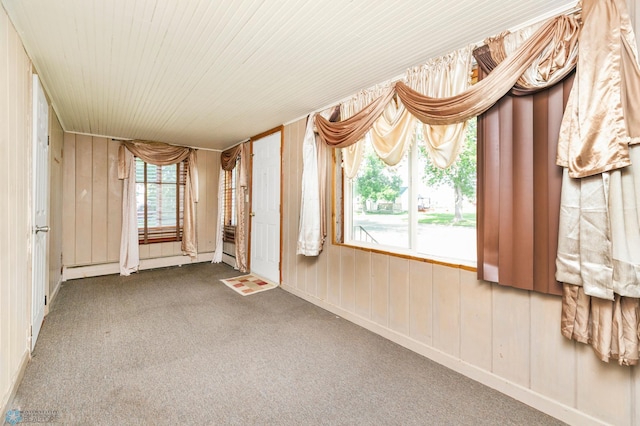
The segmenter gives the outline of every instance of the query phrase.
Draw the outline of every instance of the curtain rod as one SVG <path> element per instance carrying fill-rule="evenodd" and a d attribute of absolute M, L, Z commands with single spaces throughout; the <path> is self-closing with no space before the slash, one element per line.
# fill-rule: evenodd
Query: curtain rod
<path fill-rule="evenodd" d="M 562 15 L 571 15 L 582 11 L 581 2 L 579 1 L 576 6 L 567 9 L 566 5 L 539 16 L 509 29 L 506 31 L 514 32 L 534 24 L 540 22 Z M 352 94 L 328 105 L 323 107 L 283 124 L 286 125 L 293 123 L 307 117 L 311 114 L 315 114 L 335 107 L 347 101 L 358 92 Z M 391 78 L 382 82 L 361 90 L 369 90 L 377 86 L 389 84 L 399 81 L 405 77 L 405 74 Z M 484 44 L 484 40 L 470 45 L 480 46 Z"/>
<path fill-rule="evenodd" d="M 65 131 L 65 133 L 67 133 L 86 136 L 97 137 L 120 141 L 130 141 L 134 139 L 120 138 L 116 138 L 112 136 L 95 134 L 82 132 L 69 131 Z"/>

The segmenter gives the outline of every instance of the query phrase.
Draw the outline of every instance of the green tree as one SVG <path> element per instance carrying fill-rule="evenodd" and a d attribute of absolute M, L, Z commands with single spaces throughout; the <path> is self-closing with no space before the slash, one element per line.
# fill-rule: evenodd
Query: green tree
<path fill-rule="evenodd" d="M 402 181 L 401 177 L 391 172 L 378 156 L 373 152 L 369 151 L 365 155 L 361 169 L 355 181 L 355 192 L 361 199 L 363 211 L 367 210 L 366 200 L 370 200 L 376 202 L 381 199 L 390 202 L 394 202 L 399 195 L 401 190 Z"/>
<path fill-rule="evenodd" d="M 476 192 L 476 170 L 477 165 L 476 146 L 477 128 L 476 119 L 471 119 L 468 123 L 466 135 L 464 143 L 460 153 L 455 162 L 448 169 L 441 169 L 433 165 L 430 160 L 426 161 L 424 170 L 425 172 L 423 179 L 426 184 L 432 186 L 450 186 L 454 189 L 455 209 L 454 222 L 458 222 L 462 220 L 462 205 L 464 198 L 475 202 Z M 421 146 L 421 152 L 426 155 L 425 149 Z"/>

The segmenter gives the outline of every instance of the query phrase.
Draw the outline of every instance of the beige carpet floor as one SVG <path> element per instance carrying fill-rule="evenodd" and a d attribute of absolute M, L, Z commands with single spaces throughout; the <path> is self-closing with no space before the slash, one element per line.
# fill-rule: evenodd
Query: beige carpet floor
<path fill-rule="evenodd" d="M 554 425 L 560 422 L 292 295 L 279 288 L 242 298 L 218 280 L 239 274 L 225 265 L 200 264 L 141 272 L 130 277 L 106 276 L 65 282 L 45 321 L 32 361 L 9 409 L 56 412 L 60 424 L 103 425 L 434 425 Z"/>

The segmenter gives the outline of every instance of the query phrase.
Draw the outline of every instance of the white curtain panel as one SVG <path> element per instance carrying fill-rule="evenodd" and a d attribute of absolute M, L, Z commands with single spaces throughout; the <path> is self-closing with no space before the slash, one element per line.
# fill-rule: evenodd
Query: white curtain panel
<path fill-rule="evenodd" d="M 322 176 L 327 176 L 318 168 L 319 160 L 318 156 L 319 148 L 318 143 L 324 143 L 318 140 L 314 130 L 314 122 L 315 114 L 311 114 L 307 121 L 303 143 L 302 152 L 303 162 L 301 203 L 298 240 L 297 245 L 297 254 L 308 256 L 318 256 L 322 250 L 325 236 L 323 231 L 324 227 L 322 223 L 323 217 L 321 208 L 323 204 L 321 199 L 324 195 L 320 190 L 326 186 L 321 183 Z M 332 110 L 328 110 L 319 114 L 327 119 L 330 115 Z M 319 152 L 325 153 L 324 149 Z"/>
<path fill-rule="evenodd" d="M 564 170 L 560 219 L 556 278 L 562 282 L 583 286 L 586 295 L 614 301 L 614 294 L 629 297 L 640 298 L 640 145 L 634 145 L 630 147 L 632 166 L 579 179 L 569 178 L 567 169 Z"/>
<path fill-rule="evenodd" d="M 124 173 L 122 201 L 122 223 L 120 253 L 120 275 L 127 276 L 138 271 L 140 261 L 139 259 L 138 230 L 136 206 L 136 180 L 135 157 L 129 150 L 121 146 L 120 149 L 124 151 Z"/>
<path fill-rule="evenodd" d="M 455 96 L 465 91 L 471 86 L 472 66 L 472 57 L 473 45 L 467 47 L 430 61 L 421 66 L 408 69 L 406 76 L 406 84 L 412 89 L 423 95 L 435 98 L 441 98 Z M 465 138 L 467 121 L 461 123 L 446 125 L 434 125 L 422 124 L 422 130 L 425 146 L 432 163 L 437 167 L 444 169 L 450 166 L 458 156 Z"/>
<path fill-rule="evenodd" d="M 394 99 L 387 104 L 381 116 L 374 123 L 370 132 L 372 147 L 380 159 L 388 166 L 395 166 L 401 161 L 405 153 L 415 138 L 417 120 L 406 110 L 404 106 L 398 99 Z"/>

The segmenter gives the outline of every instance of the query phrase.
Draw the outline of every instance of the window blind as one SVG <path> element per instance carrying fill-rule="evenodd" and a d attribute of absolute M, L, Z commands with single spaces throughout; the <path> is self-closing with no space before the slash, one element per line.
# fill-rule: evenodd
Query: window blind
<path fill-rule="evenodd" d="M 159 166 L 147 163 L 136 157 L 136 174 L 138 233 L 140 242 L 145 244 L 151 242 L 178 241 L 182 240 L 183 208 L 183 202 L 187 171 L 185 162 L 167 166 Z"/>
<path fill-rule="evenodd" d="M 237 167 L 231 170 L 225 171 L 224 179 L 224 195 L 223 200 L 224 204 L 223 241 L 234 243 L 235 241 L 235 237 L 237 221 L 235 211 L 236 213 L 236 179 L 237 181 L 236 173 Z"/>

